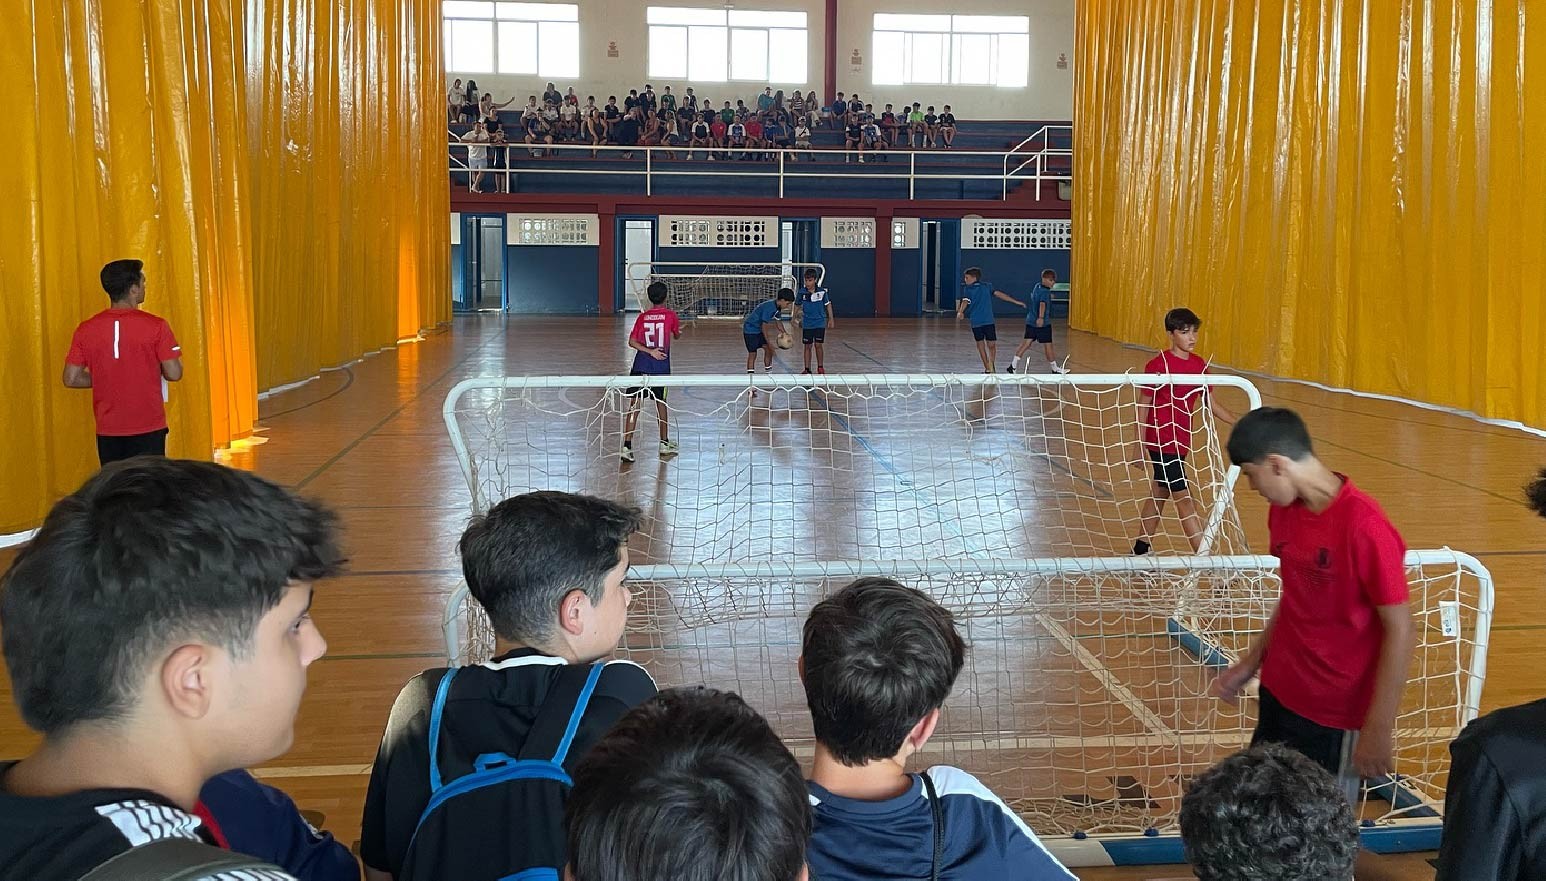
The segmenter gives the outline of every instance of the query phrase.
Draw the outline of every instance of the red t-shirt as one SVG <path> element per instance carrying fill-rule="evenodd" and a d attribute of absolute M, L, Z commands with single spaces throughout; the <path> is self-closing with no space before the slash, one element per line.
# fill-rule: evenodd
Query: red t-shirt
<path fill-rule="evenodd" d="M 1330 506 L 1317 516 L 1301 503 L 1269 509 L 1269 530 L 1272 553 L 1281 561 L 1282 593 L 1276 621 L 1261 670 L 1261 682 L 1286 708 L 1321 725 L 1346 730 L 1361 730 L 1371 702 L 1384 631 L 1376 607 L 1406 603 L 1410 597 L 1404 564 L 1405 543 L 1376 501 L 1343 477 L 1343 487 Z"/>
<path fill-rule="evenodd" d="M 724 122 L 715 120 L 711 125 L 711 131 L 713 138 L 722 140 L 725 136 L 727 131 L 727 126 Z"/>
<path fill-rule="evenodd" d="M 91 374 L 93 402 L 97 433 L 104 436 L 128 436 L 153 432 L 167 427 L 163 400 L 161 362 L 180 358 L 180 349 L 167 322 L 159 317 L 137 309 L 107 309 L 82 322 L 75 331 L 66 363 L 86 368 Z"/>
<path fill-rule="evenodd" d="M 1162 385 L 1144 390 L 1152 396 L 1148 422 L 1144 430 L 1144 442 L 1146 446 L 1164 453 L 1182 455 L 1189 453 L 1193 422 L 1193 413 L 1199 397 L 1205 396 L 1206 388 L 1199 385 Z M 1207 362 L 1194 354 L 1184 360 L 1166 350 L 1147 362 L 1144 369 L 1145 374 L 1170 375 L 1174 374 L 1201 375 L 1207 373 Z"/>
<path fill-rule="evenodd" d="M 760 122 L 754 120 L 746 122 L 746 131 L 748 136 L 754 138 L 760 138 L 763 133 L 763 128 Z"/>

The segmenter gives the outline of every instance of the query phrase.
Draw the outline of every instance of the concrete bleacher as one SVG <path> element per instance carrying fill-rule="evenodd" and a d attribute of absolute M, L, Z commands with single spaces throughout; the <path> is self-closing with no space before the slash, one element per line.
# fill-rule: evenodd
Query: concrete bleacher
<path fill-rule="evenodd" d="M 1005 197 L 1002 157 L 969 154 L 973 151 L 1001 152 L 1011 149 L 1044 125 L 1065 123 L 1034 121 L 961 121 L 953 148 L 894 149 L 878 155 L 866 152 L 866 163 L 846 162 L 842 132 L 822 125 L 814 129 L 811 152 L 784 160 L 783 197 L 798 198 L 840 195 L 845 198 L 908 199 L 910 161 L 916 174 L 911 198 L 933 200 L 997 200 Z M 533 157 L 525 144 L 510 144 L 507 152 L 511 193 L 642 194 L 646 192 L 643 151 L 626 160 L 619 152 L 603 151 L 595 158 L 575 148 Z M 709 161 L 700 150 L 693 154 L 678 146 L 675 160 L 656 154 L 649 164 L 653 172 L 650 193 L 662 195 L 779 196 L 778 162 L 749 160 Z M 1017 200 L 1034 199 L 1034 181 L 1011 180 L 1008 197 Z M 1049 157 L 1045 171 L 1066 174 L 1071 166 L 1067 157 Z M 508 134 L 519 131 L 519 114 L 506 112 L 500 116 Z M 1042 200 L 1058 200 L 1056 181 L 1042 181 Z M 1065 149 L 1071 146 L 1067 134 L 1053 138 L 1050 147 Z M 453 173 L 453 185 L 467 187 L 467 173 Z M 465 148 L 451 148 L 454 159 L 465 160 Z M 470 126 L 454 125 L 450 132 L 459 137 Z M 992 179 L 962 180 L 957 175 L 985 175 Z M 751 177 L 752 171 L 773 176 Z M 1011 169 L 1024 158 L 1011 159 Z"/>

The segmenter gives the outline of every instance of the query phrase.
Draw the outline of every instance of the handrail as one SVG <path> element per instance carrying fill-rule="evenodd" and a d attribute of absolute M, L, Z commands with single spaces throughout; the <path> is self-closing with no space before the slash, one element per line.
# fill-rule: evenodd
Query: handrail
<path fill-rule="evenodd" d="M 1011 182 L 1034 181 L 1039 202 L 1041 182 L 1072 180 L 1071 173 L 1048 171 L 1039 157 L 1072 155 L 1072 150 L 1042 150 L 1010 169 L 1009 158 L 1021 156 L 1013 150 L 950 150 L 951 157 L 989 157 L 1000 160 L 999 171 L 978 173 L 950 168 L 919 168 L 920 155 L 928 162 L 930 151 L 901 148 L 866 152 L 887 158 L 867 164 L 895 164 L 896 171 L 799 171 L 800 156 L 816 159 L 814 153 L 856 155 L 842 150 L 795 148 L 689 148 L 685 146 L 628 146 L 510 142 L 500 145 L 454 140 L 448 143 L 452 173 L 468 175 L 467 187 L 471 192 L 473 176 L 491 175 L 505 184 L 501 189 L 508 192 L 511 174 L 588 175 L 638 177 L 642 170 L 646 195 L 653 195 L 657 177 L 733 177 L 778 180 L 778 197 L 784 197 L 786 180 L 807 178 L 908 181 L 908 199 L 916 198 L 918 181 L 1001 181 L 1001 198 L 1007 199 Z M 643 167 L 617 168 L 549 168 L 530 166 L 471 169 L 471 151 L 476 148 L 503 148 L 517 156 L 524 149 L 534 161 L 546 155 L 589 153 L 592 158 L 630 154 L 621 158 L 638 163 Z M 731 160 L 715 164 L 693 159 L 696 154 L 773 154 L 773 160 Z M 659 154 L 670 154 L 671 161 L 693 162 L 698 168 L 664 166 Z M 905 170 L 896 161 L 906 154 Z M 468 157 L 464 166 L 460 156 Z"/>

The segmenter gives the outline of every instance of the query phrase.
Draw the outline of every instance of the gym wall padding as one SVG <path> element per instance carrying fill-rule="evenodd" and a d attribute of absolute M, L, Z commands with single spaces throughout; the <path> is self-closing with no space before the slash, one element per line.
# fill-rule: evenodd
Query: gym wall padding
<path fill-rule="evenodd" d="M 1546 393 L 1540 349 L 1546 301 L 1546 19 L 1531 0 L 1261 0 L 1083 0 L 1078 6 L 1075 70 L 1074 326 L 1123 340 L 1160 344 L 1159 316 L 1169 307 L 1188 304 L 1205 319 L 1202 348 L 1224 365 L 1472 410 L 1486 416 L 1546 426 Z"/>
<path fill-rule="evenodd" d="M 436 0 L 173 0 L 149 4 L 100 0 L 63 0 L 19 6 L 0 35 L 0 119 L 6 124 L 8 161 L 0 164 L 0 221 L 9 234 L 0 239 L 0 420 L 9 436 L 0 449 L 0 534 L 27 529 L 96 468 L 90 393 L 62 388 L 59 377 L 75 324 L 108 305 L 96 275 L 107 260 L 134 256 L 146 261 L 148 309 L 170 320 L 183 348 L 185 379 L 171 387 L 169 453 L 198 458 L 253 431 L 259 389 L 303 378 L 449 318 L 440 8 Z"/>

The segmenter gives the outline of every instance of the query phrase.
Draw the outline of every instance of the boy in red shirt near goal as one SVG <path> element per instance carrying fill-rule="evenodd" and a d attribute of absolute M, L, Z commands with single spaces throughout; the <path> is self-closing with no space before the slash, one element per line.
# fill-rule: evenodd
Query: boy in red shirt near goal
<path fill-rule="evenodd" d="M 1305 423 L 1290 409 L 1262 408 L 1242 416 L 1227 442 L 1230 460 L 1241 467 L 1253 488 L 1271 504 L 1268 520 L 1272 554 L 1280 560 L 1282 595 L 1266 627 L 1241 659 L 1221 674 L 1212 689 L 1216 697 L 1233 701 L 1253 676 L 1260 674 L 1260 714 L 1252 743 L 1275 742 L 1296 749 L 1334 774 L 1356 806 L 1363 778 L 1381 779 L 1393 771 L 1393 731 L 1412 653 L 1413 630 L 1404 560 L 1405 544 L 1376 501 L 1316 459 Z"/>
<path fill-rule="evenodd" d="M 1141 534 L 1134 543 L 1133 554 L 1142 556 L 1149 552 L 1166 501 L 1173 499 L 1185 533 L 1194 552 L 1201 549 L 1203 525 L 1188 485 L 1184 463 L 1191 447 L 1194 412 L 1201 403 L 1210 406 L 1218 418 L 1233 422 L 1233 416 L 1209 395 L 1205 386 L 1169 384 L 1143 388 L 1141 394 L 1142 449 L 1152 469 L 1153 484 L 1151 496 L 1144 501 L 1141 511 Z M 1201 319 L 1187 308 L 1175 308 L 1165 315 L 1164 323 L 1171 345 L 1146 363 L 1143 373 L 1161 375 L 1202 375 L 1207 373 L 1208 362 L 1193 353 L 1197 343 Z M 1133 455 L 1129 460 L 1137 467 L 1142 467 L 1145 456 Z"/>
<path fill-rule="evenodd" d="M 681 337 L 680 321 L 675 311 L 664 305 L 668 295 L 667 284 L 655 282 L 648 286 L 647 295 L 652 305 L 637 318 L 627 343 L 635 353 L 630 375 L 658 377 L 671 374 L 670 351 L 672 341 Z M 626 393 L 631 401 L 626 415 L 621 458 L 623 462 L 634 462 L 632 442 L 639 418 L 643 399 L 649 397 L 655 399 L 660 441 L 660 455 L 662 459 L 674 457 L 678 451 L 677 445 L 669 439 L 669 419 L 665 389 L 655 385 L 629 387 Z"/>

